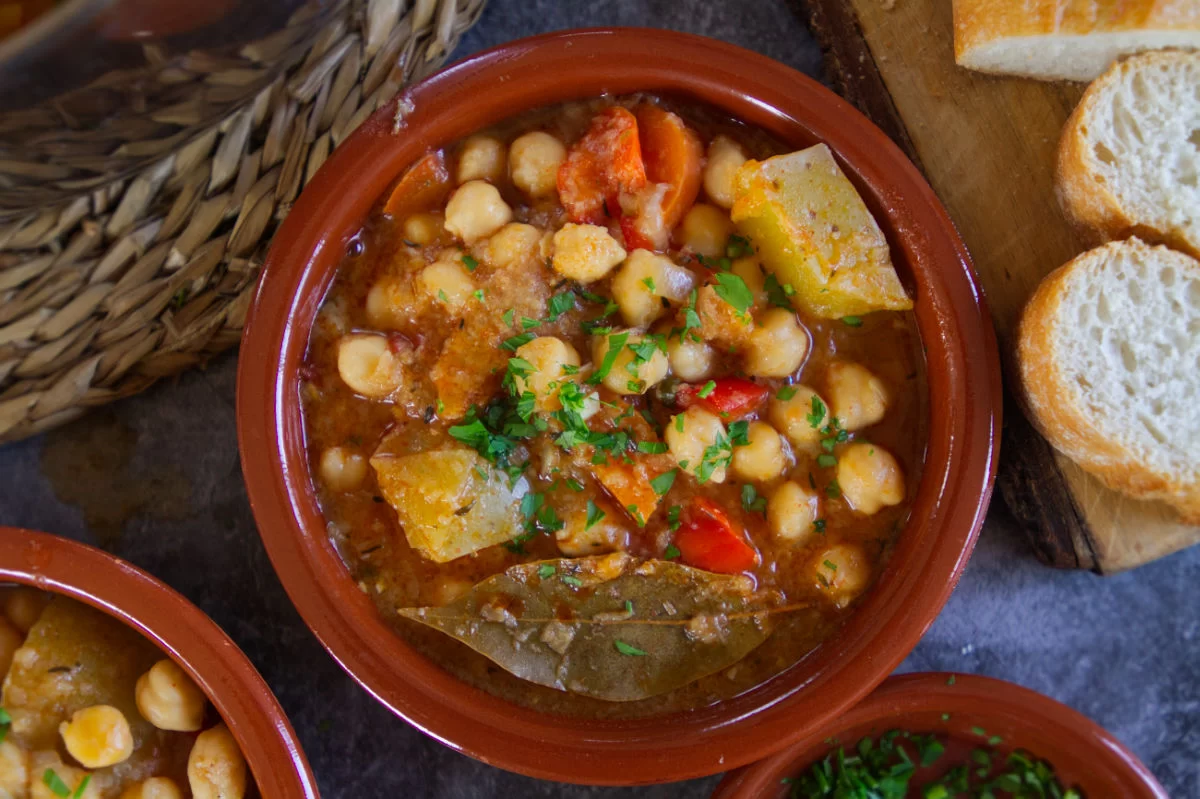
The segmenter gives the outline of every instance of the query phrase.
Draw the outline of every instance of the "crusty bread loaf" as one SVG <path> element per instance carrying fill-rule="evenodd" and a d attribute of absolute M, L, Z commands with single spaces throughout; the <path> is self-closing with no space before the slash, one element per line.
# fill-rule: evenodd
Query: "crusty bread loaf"
<path fill-rule="evenodd" d="M 1162 246 L 1150 246 L 1137 239 L 1112 242 L 1078 256 L 1043 280 L 1024 310 L 1019 329 L 1018 359 L 1022 398 L 1033 422 L 1053 445 L 1112 488 L 1140 498 L 1160 499 L 1176 506 L 1186 523 L 1200 525 L 1200 261 Z"/>
<path fill-rule="evenodd" d="M 1022 75 L 1042 79 L 1093 80 L 1120 56 L 1159 48 L 1200 48 L 1200 0 L 953 0 L 955 49 L 956 61 L 962 66 L 990 73 Z"/>
<path fill-rule="evenodd" d="M 1064 211 L 1094 242 L 1136 235 L 1180 249 L 1200 258 L 1200 52 L 1163 51 L 1135 56 L 1118 63 L 1091 85 L 1066 125 L 1059 146 L 1056 186 Z"/>

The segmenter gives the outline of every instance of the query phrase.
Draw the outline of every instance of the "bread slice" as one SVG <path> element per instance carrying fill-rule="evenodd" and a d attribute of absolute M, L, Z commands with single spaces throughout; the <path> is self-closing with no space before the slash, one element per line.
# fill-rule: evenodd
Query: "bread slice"
<path fill-rule="evenodd" d="M 953 0 L 955 58 L 959 65 L 984 72 L 1019 75 L 1050 80 L 1092 81 L 1119 57 L 1148 50 L 1166 48 L 1200 48 L 1200 3 L 1195 0 L 1125 0 L 1101 2 L 1094 0 Z"/>
<path fill-rule="evenodd" d="M 1163 51 L 1135 56 L 1115 65 L 1090 87 L 1068 121 L 1059 145 L 1056 186 L 1064 211 L 1095 242 L 1134 235 L 1178 248 L 1200 258 L 1200 52 Z"/>
<path fill-rule="evenodd" d="M 1176 507 L 1186 523 L 1200 525 L 1200 261 L 1162 246 L 1150 246 L 1135 238 L 1103 245 L 1077 257 L 1045 278 L 1024 310 L 1019 329 L 1018 361 L 1022 398 L 1033 422 L 1050 443 L 1112 488 L 1140 498 L 1162 499 Z"/>

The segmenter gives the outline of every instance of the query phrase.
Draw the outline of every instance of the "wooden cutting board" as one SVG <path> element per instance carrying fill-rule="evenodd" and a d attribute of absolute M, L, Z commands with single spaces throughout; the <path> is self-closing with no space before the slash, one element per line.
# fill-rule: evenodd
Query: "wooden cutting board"
<path fill-rule="evenodd" d="M 1013 385 L 1012 348 L 1021 307 L 1042 277 L 1086 248 L 1066 223 L 1053 194 L 1053 164 L 1060 130 L 1082 93 L 1084 86 L 981 75 L 955 66 L 951 0 L 808 0 L 812 28 L 826 52 L 828 71 L 837 88 L 907 151 L 947 207 L 973 257 L 995 321 L 1009 385 Z M 1180 525 L 1172 509 L 1160 503 L 1132 500 L 1110 490 L 1053 449 L 1034 431 L 1009 394 L 1006 404 L 998 488 L 1011 511 L 1026 530 L 1038 556 L 1051 565 L 1110 573 L 1132 568 L 1200 541 L 1200 528 Z"/>

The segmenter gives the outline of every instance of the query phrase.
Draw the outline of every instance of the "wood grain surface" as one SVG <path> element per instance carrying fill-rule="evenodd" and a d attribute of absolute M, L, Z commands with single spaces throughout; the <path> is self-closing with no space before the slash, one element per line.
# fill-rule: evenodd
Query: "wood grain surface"
<path fill-rule="evenodd" d="M 1024 303 L 1042 277 L 1086 248 L 1063 218 L 1053 192 L 1054 156 L 1062 126 L 1082 93 L 1081 85 L 989 76 L 962 69 L 954 64 L 951 0 L 808 0 L 812 27 L 826 52 L 828 70 L 835 86 L 908 152 L 943 201 L 970 250 L 996 324 L 1007 377 L 1015 374 L 1010 360 L 1017 322 Z M 1010 395 L 1007 402 L 998 486 L 1008 506 L 1025 529 L 1038 556 L 1051 565 L 1109 573 L 1131 568 L 1200 541 L 1200 528 L 1178 524 L 1174 511 L 1162 503 L 1133 500 L 1110 490 L 1052 448 L 1035 431 Z"/>

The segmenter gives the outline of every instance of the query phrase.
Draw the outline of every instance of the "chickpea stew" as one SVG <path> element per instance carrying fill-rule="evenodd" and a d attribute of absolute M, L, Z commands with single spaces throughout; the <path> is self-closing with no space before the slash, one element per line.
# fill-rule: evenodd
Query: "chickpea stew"
<path fill-rule="evenodd" d="M 299 386 L 314 481 L 330 537 L 357 582 L 401 636 L 459 678 L 514 702 L 556 713 L 597 718 L 642 716 L 701 706 L 744 692 L 788 667 L 832 635 L 877 578 L 904 523 L 919 480 L 927 419 L 924 364 L 910 304 L 880 228 L 824 144 L 791 153 L 760 132 L 694 103 L 640 95 L 565 103 L 519 116 L 427 155 L 398 179 L 352 243 L 317 316 Z"/>
<path fill-rule="evenodd" d="M 258 795 L 236 741 L 192 679 L 139 633 L 106 614 L 74 600 L 24 587 L 0 587 L 0 793 L 0 799 L 232 799 Z"/>

